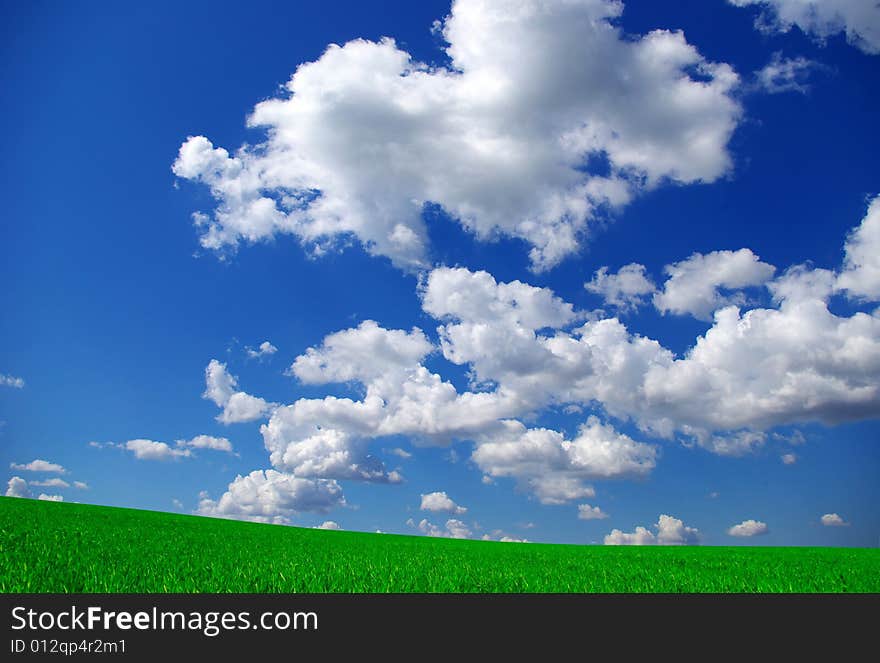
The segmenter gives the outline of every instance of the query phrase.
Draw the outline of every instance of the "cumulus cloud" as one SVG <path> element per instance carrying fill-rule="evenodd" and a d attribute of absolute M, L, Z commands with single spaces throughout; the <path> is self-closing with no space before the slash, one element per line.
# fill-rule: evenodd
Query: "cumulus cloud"
<path fill-rule="evenodd" d="M 423 268 L 428 262 L 427 232 L 422 212 L 426 204 L 437 204 L 480 240 L 506 234 L 529 242 L 533 268 L 549 268 L 577 249 L 598 209 L 625 205 L 636 193 L 668 180 L 680 183 L 712 182 L 732 166 L 726 146 L 742 112 L 731 94 L 739 79 L 730 65 L 707 61 L 680 31 L 655 30 L 645 35 L 625 35 L 615 23 L 623 10 L 622 2 L 602 0 L 536 2 L 456 0 L 441 28 L 451 66 L 430 66 L 416 61 L 390 38 L 375 42 L 360 39 L 329 47 L 317 61 L 300 64 L 281 96 L 258 103 L 247 124 L 266 130 L 266 142 L 231 153 L 199 135 L 186 139 L 172 168 L 176 175 L 208 186 L 217 203 L 214 212 L 193 215 L 204 247 L 214 249 L 267 239 L 279 233 L 291 233 L 320 253 L 345 236 L 355 236 L 371 254 L 386 256 L 404 268 Z M 604 169 L 584 168 L 593 157 L 603 162 Z"/>
<path fill-rule="evenodd" d="M 222 411 L 217 420 L 225 424 L 254 421 L 262 418 L 270 412 L 276 405 L 237 389 L 237 379 L 228 372 L 226 365 L 212 358 L 205 370 L 206 388 L 203 397 L 214 402 Z"/>
<path fill-rule="evenodd" d="M 654 447 L 635 441 L 594 417 L 589 417 L 573 440 L 567 440 L 557 431 L 542 428 L 528 429 L 520 422 L 505 420 L 503 432 L 478 445 L 471 458 L 485 474 L 492 477 L 514 477 L 524 489 L 531 491 L 543 504 L 559 504 L 575 499 L 594 496 L 594 489 L 585 483 L 590 480 L 635 477 L 647 475 L 655 466 L 657 453 Z"/>
<path fill-rule="evenodd" d="M 737 525 L 731 527 L 726 531 L 730 536 L 741 537 L 749 537 L 768 534 L 769 529 L 766 523 L 752 519 L 748 519 Z"/>
<path fill-rule="evenodd" d="M 691 545 L 698 544 L 700 540 L 700 532 L 695 528 L 685 526 L 681 520 L 668 515 L 662 514 L 653 528 L 657 532 L 656 534 L 649 529 L 638 525 L 633 532 L 627 533 L 615 528 L 611 533 L 605 536 L 604 545 Z"/>
<path fill-rule="evenodd" d="M 328 520 L 315 527 L 317 529 L 330 530 L 341 530 L 340 526 L 336 521 Z"/>
<path fill-rule="evenodd" d="M 19 389 L 23 388 L 25 384 L 24 380 L 22 378 L 10 375 L 4 374 L 0 374 L 0 386 L 6 386 Z"/>
<path fill-rule="evenodd" d="M 426 536 L 447 538 L 464 539 L 471 538 L 472 534 L 471 530 L 463 521 L 456 519 L 451 519 L 447 520 L 445 526 L 439 526 L 423 518 L 416 526 L 411 519 L 406 522 L 411 527 L 415 527 Z"/>
<path fill-rule="evenodd" d="M 841 516 L 836 513 L 829 513 L 823 515 L 820 519 L 821 525 L 829 527 L 836 527 L 847 526 L 850 524 L 844 520 Z"/>
<path fill-rule="evenodd" d="M 13 470 L 64 474 L 68 471 L 61 465 L 40 459 L 36 459 L 26 464 L 11 463 L 10 466 Z"/>
<path fill-rule="evenodd" d="M 439 491 L 421 495 L 420 510 L 425 511 L 460 515 L 467 512 L 467 508 L 461 506 L 457 504 L 442 491 Z"/>
<path fill-rule="evenodd" d="M 227 438 L 221 437 L 217 437 L 206 435 L 198 435 L 189 440 L 178 440 L 176 444 L 178 448 L 207 449 L 227 452 L 228 453 L 234 453 L 231 442 Z"/>
<path fill-rule="evenodd" d="M 473 444 L 472 461 L 487 482 L 506 477 L 547 505 L 593 498 L 595 481 L 647 476 L 657 463 L 657 448 L 618 431 L 617 423 L 634 425 L 640 436 L 675 440 L 723 455 L 743 455 L 782 435 L 774 429 L 812 421 L 830 424 L 876 417 L 880 414 L 880 310 L 839 315 L 828 308 L 842 274 L 861 269 L 865 259 L 852 259 L 838 271 L 798 265 L 770 281 L 774 270 L 745 249 L 694 256 L 675 265 L 661 295 L 678 300 L 675 306 L 699 315 L 712 311 L 711 325 L 684 353 L 676 354 L 655 340 L 634 333 L 617 318 L 587 317 L 549 290 L 517 281 L 503 283 L 486 273 L 442 266 L 425 274 L 417 286 L 424 312 L 437 321 L 437 345 L 420 329 L 386 329 L 373 320 L 331 334 L 296 358 L 288 373 L 307 385 L 346 383 L 358 397 L 301 398 L 288 405 L 274 406 L 261 431 L 274 470 L 300 479 L 397 483 L 403 478 L 370 452 L 374 439 L 406 437 L 413 445 L 448 445 L 457 441 Z M 597 410 L 601 416 L 587 416 L 575 435 L 524 424 L 551 407 L 574 414 Z M 444 359 L 463 368 L 470 382 L 462 391 L 424 364 L 439 351 Z M 212 362 L 206 396 L 222 403 L 236 387 L 220 362 Z M 769 288 L 773 304 L 752 309 L 736 289 L 763 283 Z M 628 536 L 645 539 L 637 530 Z"/>
<path fill-rule="evenodd" d="M 756 21 L 757 27 L 764 31 L 777 31 L 786 32 L 795 26 L 821 41 L 840 32 L 845 32 L 847 41 L 867 54 L 880 54 L 880 4 L 873 0 L 727 0 L 731 4 L 741 7 L 757 4 L 762 10 Z"/>
<path fill-rule="evenodd" d="M 146 439 L 136 439 L 128 441 L 121 446 L 132 453 L 137 460 L 147 460 L 164 461 L 184 457 L 189 457 L 193 454 L 189 449 L 183 448 L 174 448 L 163 442 L 154 441 Z"/>
<path fill-rule="evenodd" d="M 787 453 L 780 456 L 781 460 L 783 464 L 788 465 L 794 465 L 797 461 L 797 455 L 794 453 Z"/>
<path fill-rule="evenodd" d="M 592 506 L 588 504 L 580 504 L 578 507 L 578 518 L 582 520 L 590 520 L 605 519 L 610 516 L 597 506 Z"/>
<path fill-rule="evenodd" d="M 264 341 L 255 349 L 246 346 L 245 351 L 248 357 L 253 359 L 257 359 L 277 353 L 277 348 L 270 341 Z"/>
<path fill-rule="evenodd" d="M 758 86 L 767 92 L 772 94 L 788 92 L 798 92 L 805 95 L 809 90 L 808 78 L 811 72 L 817 67 L 816 63 L 804 57 L 784 58 L 781 52 L 776 52 L 772 56 L 770 61 L 755 74 Z"/>
<path fill-rule="evenodd" d="M 28 487 L 27 481 L 22 478 L 17 476 L 14 476 L 9 479 L 5 496 L 10 497 L 28 498 L 32 496 Z"/>
<path fill-rule="evenodd" d="M 708 254 L 695 253 L 687 259 L 664 267 L 669 277 L 662 290 L 653 296 L 654 306 L 662 313 L 689 314 L 701 320 L 711 320 L 713 312 L 725 306 L 745 303 L 745 298 L 740 289 L 750 286 L 764 285 L 772 277 L 775 270 L 773 266 L 762 262 L 751 250 L 743 248 L 737 251 L 715 251 Z M 723 295 L 722 288 L 732 292 Z"/>
<path fill-rule="evenodd" d="M 605 304 L 623 311 L 632 310 L 644 303 L 646 296 L 655 292 L 657 288 L 646 274 L 644 265 L 637 263 L 631 263 L 620 268 L 616 274 L 608 274 L 608 267 L 601 267 L 595 274 L 592 280 L 584 285 L 588 291 L 602 296 Z"/>
<path fill-rule="evenodd" d="M 866 214 L 859 226 L 850 233 L 845 244 L 845 257 L 843 269 L 836 283 L 837 288 L 845 290 L 851 297 L 869 301 L 880 301 L 880 196 L 876 196 L 870 203 Z"/>
<path fill-rule="evenodd" d="M 63 502 L 64 500 L 63 496 L 59 495 L 53 495 L 42 493 L 36 498 L 42 501 L 46 501 Z"/>
<path fill-rule="evenodd" d="M 326 512 L 335 507 L 345 505 L 342 488 L 336 481 L 302 479 L 270 469 L 254 471 L 245 476 L 238 475 L 220 498 L 214 502 L 207 494 L 202 493 L 197 511 L 199 515 L 282 524 L 287 524 L 294 515 L 301 512 Z"/>
<path fill-rule="evenodd" d="M 73 484 L 74 488 L 81 490 L 88 490 L 89 488 L 88 484 L 86 482 L 80 481 L 74 481 Z"/>

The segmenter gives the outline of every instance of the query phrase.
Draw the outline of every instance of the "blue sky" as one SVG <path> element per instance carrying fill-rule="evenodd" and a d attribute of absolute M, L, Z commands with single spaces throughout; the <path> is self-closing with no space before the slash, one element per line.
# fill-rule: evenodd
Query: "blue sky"
<path fill-rule="evenodd" d="M 0 180 L 6 205 L 0 248 L 0 459 L 11 494 L 314 526 L 330 520 L 347 529 L 577 543 L 601 542 L 876 546 L 880 540 L 880 312 L 880 185 L 877 180 L 880 7 L 853 12 L 844 1 L 804 15 L 790 2 L 649 2 L 497 3 L 498 12 L 470 1 L 414 3 L 152 3 L 149 8 L 106 3 L 4 3 L 2 81 L 6 153 Z"/>

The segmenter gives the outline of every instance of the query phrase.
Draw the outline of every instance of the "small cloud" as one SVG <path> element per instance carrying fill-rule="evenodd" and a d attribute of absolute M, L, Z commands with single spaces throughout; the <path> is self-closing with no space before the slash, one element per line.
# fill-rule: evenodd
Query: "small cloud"
<path fill-rule="evenodd" d="M 392 448 L 383 450 L 388 454 L 397 456 L 403 459 L 408 459 L 412 457 L 412 453 L 409 452 L 401 448 Z"/>
<path fill-rule="evenodd" d="M 74 481 L 73 484 L 74 488 L 81 490 L 88 490 L 89 488 L 88 484 L 86 482 L 80 481 Z"/>
<path fill-rule="evenodd" d="M 341 530 L 340 526 L 336 521 L 326 520 L 321 525 L 314 527 L 314 529 L 331 530 Z"/>
<path fill-rule="evenodd" d="M 788 453 L 781 455 L 780 459 L 781 459 L 782 463 L 786 465 L 792 465 L 796 463 L 798 458 L 795 453 Z"/>
<path fill-rule="evenodd" d="M 844 520 L 841 516 L 836 513 L 829 513 L 821 516 L 820 521 L 823 526 L 830 527 L 840 527 L 849 526 L 849 523 Z"/>
<path fill-rule="evenodd" d="M 605 519 L 609 517 L 607 513 L 603 512 L 601 508 L 592 506 L 588 504 L 578 505 L 578 518 L 584 520 L 590 520 Z"/>
<path fill-rule="evenodd" d="M 137 460 L 149 460 L 164 461 L 176 458 L 192 456 L 192 452 L 188 449 L 173 448 L 163 442 L 158 442 L 146 439 L 137 439 L 128 441 L 124 445 L 125 449 L 132 452 Z"/>
<path fill-rule="evenodd" d="M 41 493 L 37 499 L 42 501 L 46 501 L 63 502 L 64 498 L 60 495 L 50 495 Z"/>
<path fill-rule="evenodd" d="M 221 451 L 228 453 L 234 453 L 231 442 L 226 437 L 217 437 L 206 435 L 199 435 L 189 440 L 177 440 L 176 445 L 180 448 L 188 448 L 207 449 Z"/>
<path fill-rule="evenodd" d="M 716 491 L 713 491 L 708 494 L 709 499 L 716 499 L 720 496 L 720 492 Z"/>
<path fill-rule="evenodd" d="M 784 58 L 781 52 L 777 52 L 772 55 L 770 62 L 755 73 L 756 82 L 760 88 L 771 94 L 790 92 L 807 93 L 810 87 L 808 81 L 811 72 L 819 68 L 819 64 L 804 57 Z"/>
<path fill-rule="evenodd" d="M 6 386 L 14 388 L 21 389 L 24 387 L 25 383 L 22 378 L 4 374 L 0 374 L 0 386 Z"/>
<path fill-rule="evenodd" d="M 178 510 L 183 510 L 184 508 L 182 501 L 174 497 L 171 501 L 174 508 Z"/>
<path fill-rule="evenodd" d="M 62 479 L 54 477 L 48 479 L 35 481 L 31 481 L 29 485 L 36 486 L 44 487 L 65 488 L 69 488 L 70 484 Z"/>
<path fill-rule="evenodd" d="M 24 464 L 11 463 L 10 466 L 13 470 L 64 474 L 68 471 L 61 465 L 40 459 L 36 459 L 28 463 Z"/>
<path fill-rule="evenodd" d="M 495 483 L 492 477 L 487 475 L 483 475 L 481 479 L 481 482 L 485 485 L 492 485 Z"/>
<path fill-rule="evenodd" d="M 467 512 L 467 508 L 461 506 L 457 504 L 442 491 L 425 494 L 421 494 L 421 500 L 420 509 L 424 511 L 448 513 L 456 515 L 460 515 Z"/>
<path fill-rule="evenodd" d="M 272 355 L 276 353 L 278 349 L 270 341 L 263 341 L 256 350 L 250 347 L 245 348 L 246 353 L 249 358 L 260 358 Z"/>
<path fill-rule="evenodd" d="M 728 529 L 727 533 L 731 536 L 740 537 L 750 537 L 754 536 L 765 535 L 769 533 L 769 529 L 766 523 L 759 521 L 749 519 Z"/>

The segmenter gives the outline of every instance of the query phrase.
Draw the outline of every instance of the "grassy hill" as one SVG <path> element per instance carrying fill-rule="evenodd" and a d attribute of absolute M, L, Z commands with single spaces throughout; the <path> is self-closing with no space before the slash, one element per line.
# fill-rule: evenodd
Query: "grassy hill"
<path fill-rule="evenodd" d="M 14 592 L 880 592 L 880 549 L 697 547 L 617 547 L 503 543 L 305 529 L 136 510 L 0 497 L 0 592 Z"/>

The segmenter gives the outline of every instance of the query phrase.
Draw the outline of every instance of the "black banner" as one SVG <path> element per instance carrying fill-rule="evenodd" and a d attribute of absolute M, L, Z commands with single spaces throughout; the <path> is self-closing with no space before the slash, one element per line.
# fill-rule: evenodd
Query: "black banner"
<path fill-rule="evenodd" d="M 371 660 L 390 658 L 415 645 L 436 652 L 456 653 L 521 654 L 526 650 L 541 653 L 581 652 L 580 659 L 598 651 L 612 651 L 627 659 L 636 655 L 677 656 L 686 652 L 766 654 L 771 647 L 788 659 L 795 650 L 815 654 L 824 647 L 839 660 L 841 653 L 871 644 L 869 627 L 880 609 L 879 595 L 373 595 L 349 594 L 257 595 L 92 594 L 88 595 L 0 595 L 7 633 L 0 660 L 51 660 L 72 657 L 106 657 L 173 661 L 187 653 L 197 652 L 201 660 L 227 660 L 236 655 L 251 658 L 260 653 L 329 654 L 340 649 L 358 651 Z"/>

